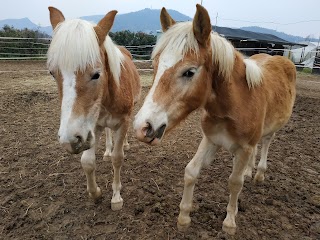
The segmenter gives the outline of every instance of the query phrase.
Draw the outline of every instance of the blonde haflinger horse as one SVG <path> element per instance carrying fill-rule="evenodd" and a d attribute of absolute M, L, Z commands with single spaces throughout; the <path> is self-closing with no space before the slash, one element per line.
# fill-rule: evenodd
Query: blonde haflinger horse
<path fill-rule="evenodd" d="M 113 196 L 111 202 L 111 209 L 116 210 L 122 209 L 123 201 L 120 194 L 121 187 L 120 172 L 124 157 L 123 145 L 127 144 L 126 137 L 127 131 L 130 124 L 130 116 L 133 111 L 134 103 L 138 100 L 141 88 L 139 76 L 131 55 L 125 48 L 115 45 L 108 35 L 114 21 L 117 11 L 111 11 L 96 25 L 80 19 L 66 20 L 61 12 L 57 8 L 49 7 L 51 24 L 54 30 L 53 38 L 48 51 L 47 65 L 57 84 L 61 106 L 61 112 L 60 127 L 58 132 L 60 144 L 69 152 L 76 154 L 82 152 L 81 161 L 87 180 L 87 190 L 91 198 L 98 199 L 101 195 L 101 191 L 96 182 L 95 171 L 96 167 L 95 160 L 95 153 L 101 133 L 106 128 L 106 149 L 105 156 L 111 156 L 114 172 L 113 187 Z M 113 151 L 112 148 L 111 129 L 115 131 Z"/>
<path fill-rule="evenodd" d="M 185 168 L 184 183 L 184 188 L 178 220 L 178 227 L 183 230 L 190 225 L 191 221 L 189 214 L 192 209 L 192 202 L 195 183 L 202 167 L 211 163 L 216 153 L 222 146 L 234 155 L 233 167 L 228 184 L 230 195 L 226 217 L 223 223 L 223 230 L 230 234 L 234 234 L 236 230 L 235 218 L 238 211 L 238 197 L 242 188 L 245 174 L 251 177 L 254 166 L 257 144 L 261 140 L 262 144 L 261 157 L 254 180 L 260 182 L 264 180 L 269 145 L 275 134 L 290 118 L 295 99 L 295 83 L 296 75 L 295 66 L 286 58 L 279 56 L 271 56 L 264 54 L 259 54 L 246 59 L 224 38 L 213 32 L 208 13 L 201 5 L 197 5 L 197 9 L 193 22 L 182 22 L 176 23 L 167 12 L 165 8 L 162 9 L 160 18 L 163 32 L 154 49 L 152 55 L 154 70 L 154 79 L 153 84 L 141 108 L 135 117 L 133 125 L 138 139 L 151 145 L 159 144 L 164 135 L 172 129 L 191 112 L 199 108 L 203 109 L 201 122 L 203 134 L 203 138 L 194 157 Z"/>

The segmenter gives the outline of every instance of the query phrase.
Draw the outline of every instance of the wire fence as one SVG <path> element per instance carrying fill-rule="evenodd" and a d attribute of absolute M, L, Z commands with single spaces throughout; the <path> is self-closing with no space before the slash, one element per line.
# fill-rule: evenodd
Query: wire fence
<path fill-rule="evenodd" d="M 0 60 L 46 60 L 47 56 L 47 51 L 50 46 L 51 38 L 26 38 L 4 37 L 0 37 Z M 305 68 L 305 67 L 313 69 L 320 70 L 320 48 L 319 46 L 312 49 L 303 48 L 295 49 L 281 49 L 259 48 L 236 48 L 246 56 L 250 56 L 257 53 L 267 53 L 273 55 L 282 55 L 292 60 L 298 68 Z M 129 50 L 133 57 L 135 62 L 139 63 L 146 62 L 150 62 L 151 55 L 154 45 L 143 45 L 139 46 L 124 46 Z M 140 71 L 152 71 L 152 68 L 141 68 Z"/>

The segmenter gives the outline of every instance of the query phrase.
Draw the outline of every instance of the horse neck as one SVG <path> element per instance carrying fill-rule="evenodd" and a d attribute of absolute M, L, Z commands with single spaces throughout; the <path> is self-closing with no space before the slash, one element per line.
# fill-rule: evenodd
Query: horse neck
<path fill-rule="evenodd" d="M 207 103 L 204 108 L 213 115 L 224 117 L 230 115 L 230 113 L 234 107 L 241 100 L 241 96 L 248 92 L 248 87 L 246 81 L 245 64 L 244 64 L 242 55 L 236 51 L 235 55 L 235 59 L 234 66 L 230 75 L 230 78 L 226 78 L 226 77 L 219 74 L 219 66 L 212 66 L 212 69 L 214 69 L 211 74 L 212 84 L 212 93 L 209 97 Z M 212 64 L 215 65 L 215 63 Z"/>
<path fill-rule="evenodd" d="M 110 70 L 110 67 L 108 63 L 108 58 L 106 57 L 105 63 L 107 78 L 105 93 L 105 96 L 102 102 L 103 105 L 108 112 L 116 115 L 127 114 L 132 106 L 133 100 L 131 95 L 132 91 L 131 87 L 130 82 L 125 80 L 128 76 L 127 77 L 128 72 L 127 69 L 129 68 L 127 60 L 124 60 L 123 63 L 119 81 L 116 81 L 113 75 Z"/>
<path fill-rule="evenodd" d="M 105 55 L 105 72 L 107 76 L 105 85 L 106 87 L 104 91 L 104 98 L 102 103 L 108 110 L 111 109 L 115 102 L 118 91 L 119 91 L 118 86 L 116 82 L 112 73 L 111 72 L 110 68 L 106 54 Z"/>

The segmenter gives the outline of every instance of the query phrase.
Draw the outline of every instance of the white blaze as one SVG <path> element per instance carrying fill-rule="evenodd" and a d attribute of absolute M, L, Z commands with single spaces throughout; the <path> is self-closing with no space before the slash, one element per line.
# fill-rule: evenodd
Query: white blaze
<path fill-rule="evenodd" d="M 75 136 L 70 136 L 70 133 L 74 132 L 70 127 L 70 122 L 71 122 L 73 106 L 77 96 L 76 91 L 76 77 L 74 73 L 72 72 L 61 71 L 62 77 L 63 77 L 62 94 L 61 116 L 60 123 L 59 134 L 61 143 L 68 142 L 69 142 L 70 137 L 74 137 Z"/>
<path fill-rule="evenodd" d="M 164 51 L 160 56 L 159 61 L 158 70 L 156 74 L 154 82 L 145 100 L 143 105 L 135 117 L 134 124 L 134 129 L 138 129 L 142 126 L 148 121 L 156 130 L 164 124 L 167 124 L 168 120 L 167 114 L 163 108 L 153 101 L 153 96 L 156 88 L 161 78 L 165 71 L 173 66 L 182 59 L 182 55 L 178 55 L 170 54 L 170 51 Z"/>

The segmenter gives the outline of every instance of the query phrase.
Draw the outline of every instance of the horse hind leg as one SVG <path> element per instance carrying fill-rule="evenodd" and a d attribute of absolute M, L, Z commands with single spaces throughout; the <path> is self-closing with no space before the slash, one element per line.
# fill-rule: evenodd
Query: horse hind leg
<path fill-rule="evenodd" d="M 130 146 L 128 142 L 128 138 L 127 133 L 124 140 L 124 150 L 129 150 L 130 148 Z"/>
<path fill-rule="evenodd" d="M 257 172 L 254 178 L 254 183 L 263 182 L 265 178 L 265 174 L 267 167 L 267 159 L 268 151 L 270 144 L 273 139 L 275 135 L 275 133 L 273 133 L 268 135 L 267 135 L 262 138 L 261 155 L 261 157 L 257 168 Z"/>
<path fill-rule="evenodd" d="M 255 162 L 257 151 L 257 144 L 254 148 L 254 149 L 251 155 L 250 156 L 250 157 L 247 168 L 246 169 L 245 176 L 250 177 L 248 178 L 252 178 L 252 172 L 255 166 Z"/>
<path fill-rule="evenodd" d="M 111 156 L 113 144 L 112 143 L 112 133 L 111 129 L 106 127 L 105 129 L 106 139 L 106 150 L 104 154 L 104 158 L 105 157 Z"/>

